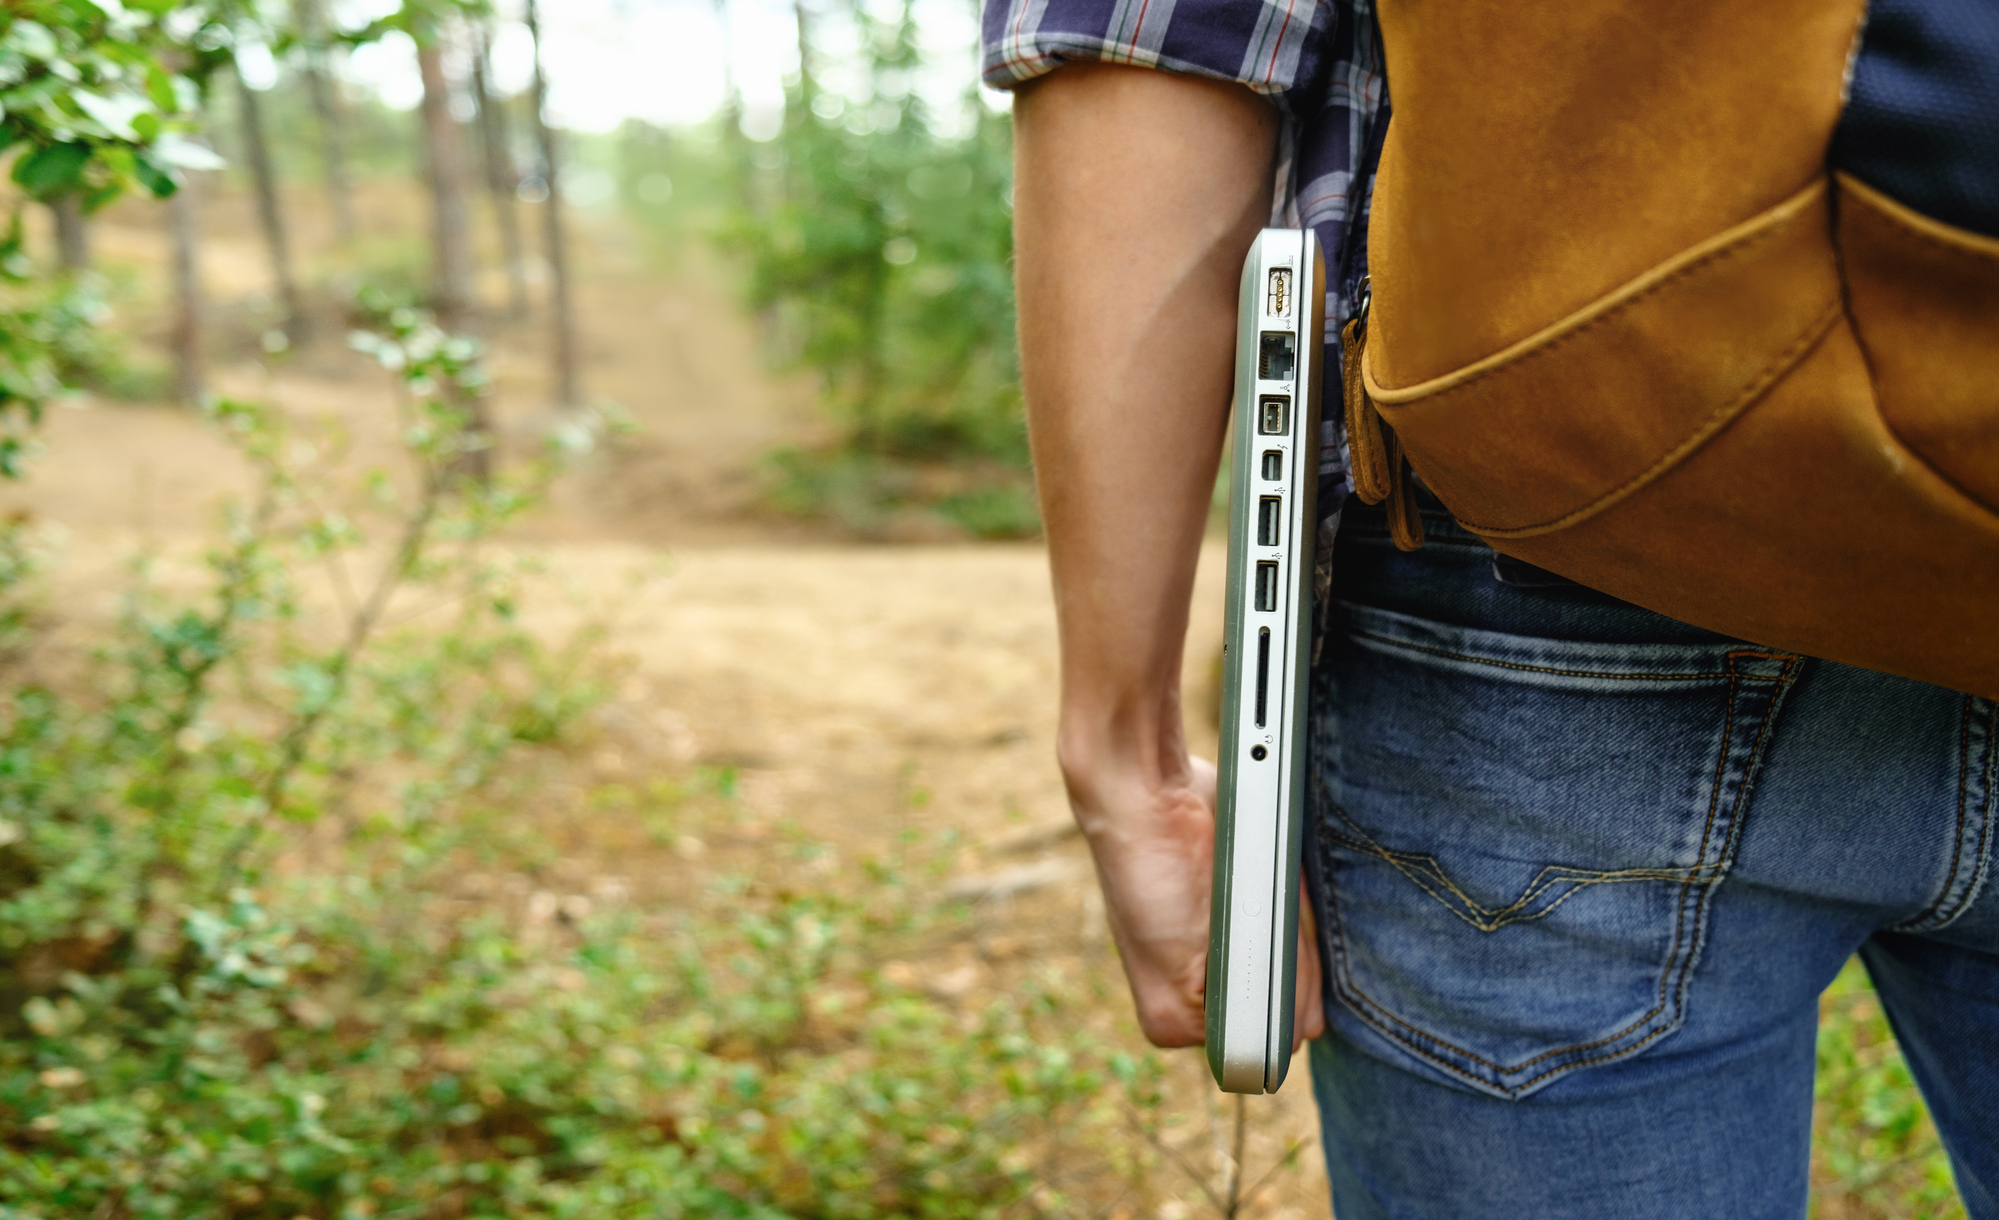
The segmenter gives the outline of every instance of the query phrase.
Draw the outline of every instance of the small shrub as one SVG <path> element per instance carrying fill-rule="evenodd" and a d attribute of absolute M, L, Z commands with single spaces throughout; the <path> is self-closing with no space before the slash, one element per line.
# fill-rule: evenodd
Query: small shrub
<path fill-rule="evenodd" d="M 955 522 L 975 537 L 990 539 L 1026 538 L 1035 536 L 1040 528 L 1038 509 L 1031 487 L 1010 484 L 984 488 L 947 497 L 938 503 L 937 512 Z"/>
<path fill-rule="evenodd" d="M 1821 1203 L 1827 1196 L 1840 1196 L 1867 1209 L 1864 1214 L 1927 1220 L 1952 1220 L 1966 1215 L 1955 1191 L 1951 1170 L 1925 1106 L 1862 965 L 1857 959 L 1850 961 L 1822 999 L 1817 1058 L 1818 1137 L 1817 1162 Z"/>
<path fill-rule="evenodd" d="M 869 537 L 886 537 L 913 523 L 928 524 L 932 534 L 940 524 L 981 539 L 1013 539 L 1037 536 L 1041 523 L 1031 478 L 1022 470 L 991 462 L 914 464 L 837 446 L 815 450 L 782 447 L 766 456 L 773 505 L 784 512 L 823 518 L 850 532 Z"/>
<path fill-rule="evenodd" d="M 956 843 L 908 840 L 846 867 L 792 829 L 739 872 L 680 877 L 670 907 L 645 911 L 618 885 L 504 901 L 466 887 L 477 868 L 527 878 L 552 856 L 532 825 L 544 778 L 599 697 L 589 635 L 551 650 L 518 626 L 526 575 L 489 544 L 534 499 L 532 481 L 465 477 L 461 457 L 480 441 L 455 403 L 481 387 L 475 348 L 404 316 L 393 334 L 356 341 L 394 372 L 412 471 L 371 477 L 357 500 L 286 464 L 302 447 L 270 410 L 229 402 L 211 412 L 263 477 L 205 555 L 205 587 L 144 577 L 83 671 L 40 674 L 32 647 L 0 653 L 12 677 L 0 709 L 0 1220 L 95 1216 L 355 1219 L 372 1216 L 944 1218 L 1075 1214 L 1074 1194 L 1138 1171 L 1114 1146 L 1128 1119 L 1115 1082 L 1147 1075 L 1098 1046 L 1061 989 L 1027 980 L 984 1005 L 937 997 L 902 959 L 971 932 L 971 914 L 934 896 Z M 648 804 L 647 833 L 680 845 L 740 815 L 727 769 L 592 797 L 603 808 Z M 330 564 L 348 573 L 338 615 L 302 594 L 304 573 Z M 17 563 L 7 597 L 28 604 L 28 564 Z"/>
<path fill-rule="evenodd" d="M 388 328 L 390 318 L 398 311 L 415 311 L 425 306 L 429 283 L 429 253 L 425 243 L 401 235 L 392 237 L 372 236 L 357 239 L 356 247 L 341 259 L 338 275 L 331 280 L 335 293 L 344 298 L 348 322 L 354 326 L 376 329 Z"/>
<path fill-rule="evenodd" d="M 115 301 L 128 299 L 134 294 L 131 274 L 109 275 L 91 272 L 55 282 L 47 296 L 44 329 L 56 375 L 65 387 L 93 392 L 114 400 L 137 401 L 160 398 L 167 390 L 168 375 L 162 366 L 134 361 L 119 332 L 107 324 L 112 320 Z"/>
<path fill-rule="evenodd" d="M 966 463 L 1004 466 L 1024 485 L 1028 456 L 1017 368 L 1011 263 L 1011 131 L 1007 120 L 967 95 L 965 132 L 946 133 L 908 82 L 919 66 L 916 24 L 907 5 L 891 18 L 856 3 L 840 3 L 800 27 L 809 44 L 821 21 L 844 23 L 859 49 L 844 66 L 849 87 L 837 92 L 808 70 L 787 87 L 784 124 L 768 145 L 724 139 L 739 185 L 716 235 L 746 269 L 746 300 L 761 319 L 774 362 L 816 372 L 822 405 L 839 429 L 836 453 L 868 458 L 837 473 L 869 472 L 880 488 L 870 497 L 880 506 L 899 498 L 896 482 L 915 481 L 915 504 L 930 511 L 961 488 L 931 495 L 926 465 Z M 829 477 L 783 483 L 777 498 L 793 511 L 816 512 L 843 521 L 851 516 L 851 479 Z M 974 505 L 953 505 L 944 515 L 973 521 L 978 534 L 1006 519 L 1002 534 L 1024 534 L 1017 495 L 1003 515 L 997 496 L 984 495 Z"/>

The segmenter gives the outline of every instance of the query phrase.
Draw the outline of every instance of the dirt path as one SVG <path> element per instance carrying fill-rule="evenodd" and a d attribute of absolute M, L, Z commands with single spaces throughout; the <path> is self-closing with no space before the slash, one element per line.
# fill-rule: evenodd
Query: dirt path
<path fill-rule="evenodd" d="M 1093 977 L 1106 995 L 1105 1018 L 1134 1040 L 1085 853 L 1067 826 L 1062 788 L 1053 764 L 1056 656 L 1044 556 L 1037 545 L 860 546 L 760 507 L 757 460 L 773 444 L 811 437 L 816 426 L 805 381 L 761 371 L 754 334 L 730 302 L 714 262 L 696 251 L 679 258 L 670 278 L 658 274 L 638 236 L 609 222 L 592 225 L 582 254 L 586 382 L 639 426 L 581 462 L 516 542 L 543 555 L 568 593 L 533 612 L 552 633 L 623 601 L 609 646 L 619 656 L 619 692 L 606 714 L 649 727 L 614 739 L 651 745 L 604 745 L 597 770 L 640 777 L 694 763 L 737 768 L 745 803 L 763 821 L 790 820 L 843 849 L 863 850 L 910 823 L 965 836 L 961 873 L 1022 879 L 1017 895 L 993 907 L 994 935 L 968 968 L 995 987 L 1007 957 L 1030 953 Z M 0 488 L 0 511 L 25 511 L 62 525 L 69 554 L 64 612 L 81 623 L 111 613 L 123 559 L 146 545 L 188 546 L 214 525 L 221 501 L 249 485 L 233 453 L 186 410 L 124 403 L 56 410 L 46 426 L 47 451 L 23 485 Z M 265 399 L 347 437 L 346 461 L 355 467 L 395 459 L 384 374 L 331 343 L 271 370 L 237 358 L 217 374 L 220 392 Z M 517 449 L 538 443 L 556 418 L 546 405 L 541 337 L 532 326 L 495 326 L 490 334 L 504 442 Z M 243 199 L 210 199 L 205 257 L 212 292 L 235 301 L 261 286 L 259 254 Z M 1221 549 L 1204 554 L 1189 664 L 1190 707 L 1206 705 L 1210 642 L 1219 638 Z M 1283 1141 L 1311 1127 L 1309 1089 L 1301 1078 L 1277 1100 L 1256 1103 L 1252 1166 L 1268 1165 Z M 98 237 L 106 257 L 141 269 L 160 267 L 165 243 L 151 217 L 117 211 Z M 1323 1184 L 1314 1154 L 1247 1214 L 1297 1216 L 1323 1214 Z M 1202 1069 L 1190 1057 L 1175 1067 L 1184 1105 L 1198 1112 L 1210 1104 Z M 365 216 L 391 229 L 413 201 L 390 189 L 364 199 Z M 157 328 L 158 301 L 129 305 L 134 330 Z M 633 573 L 666 573 L 634 597 Z M 1190 725 L 1198 748 L 1211 749 L 1214 729 Z M 588 838 L 589 814 L 575 809 L 576 836 Z M 978 845 L 1013 841 L 1017 849 L 995 854 Z"/>

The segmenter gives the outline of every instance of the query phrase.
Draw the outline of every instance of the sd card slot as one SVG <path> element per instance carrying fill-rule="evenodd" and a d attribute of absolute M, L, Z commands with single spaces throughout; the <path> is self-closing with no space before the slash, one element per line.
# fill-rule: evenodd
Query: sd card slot
<path fill-rule="evenodd" d="M 1259 630 L 1256 670 L 1254 708 L 1254 723 L 1259 729 L 1266 726 L 1271 634 L 1267 627 Z"/>

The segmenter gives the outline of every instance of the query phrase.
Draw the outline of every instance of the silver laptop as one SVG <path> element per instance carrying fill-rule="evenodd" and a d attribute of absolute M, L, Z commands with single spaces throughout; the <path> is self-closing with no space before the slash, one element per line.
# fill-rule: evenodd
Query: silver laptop
<path fill-rule="evenodd" d="M 1301 834 L 1304 820 L 1306 693 L 1311 634 L 1310 576 L 1314 556 L 1325 272 L 1316 237 L 1310 230 L 1266 229 L 1256 238 L 1242 273 L 1234 403 L 1223 699 L 1211 934 L 1206 993 L 1206 1050 L 1220 1088 L 1235 1093 L 1275 1092 L 1285 1077 L 1291 1057 L 1297 936 Z"/>

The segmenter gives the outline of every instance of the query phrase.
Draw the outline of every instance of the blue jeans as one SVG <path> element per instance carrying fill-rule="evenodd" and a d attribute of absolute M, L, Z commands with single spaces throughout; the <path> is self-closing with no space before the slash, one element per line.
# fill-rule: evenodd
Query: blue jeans
<path fill-rule="evenodd" d="M 1989 884 L 1999 806 L 1999 713 L 1990 701 L 1717 636 L 1576 586 L 1522 587 L 1495 579 L 1492 552 L 1436 510 L 1425 514 L 1429 545 L 1409 555 L 1392 548 L 1379 513 L 1350 504 L 1335 553 L 1334 608 L 1314 682 L 1314 847 L 1306 855 L 1327 973 L 1328 1032 L 1310 1058 L 1339 1219 L 1804 1217 L 1819 994 L 1853 952 L 1861 953 L 1937 1122 L 1974 1220 L 1999 1219 L 1999 885 Z"/>

